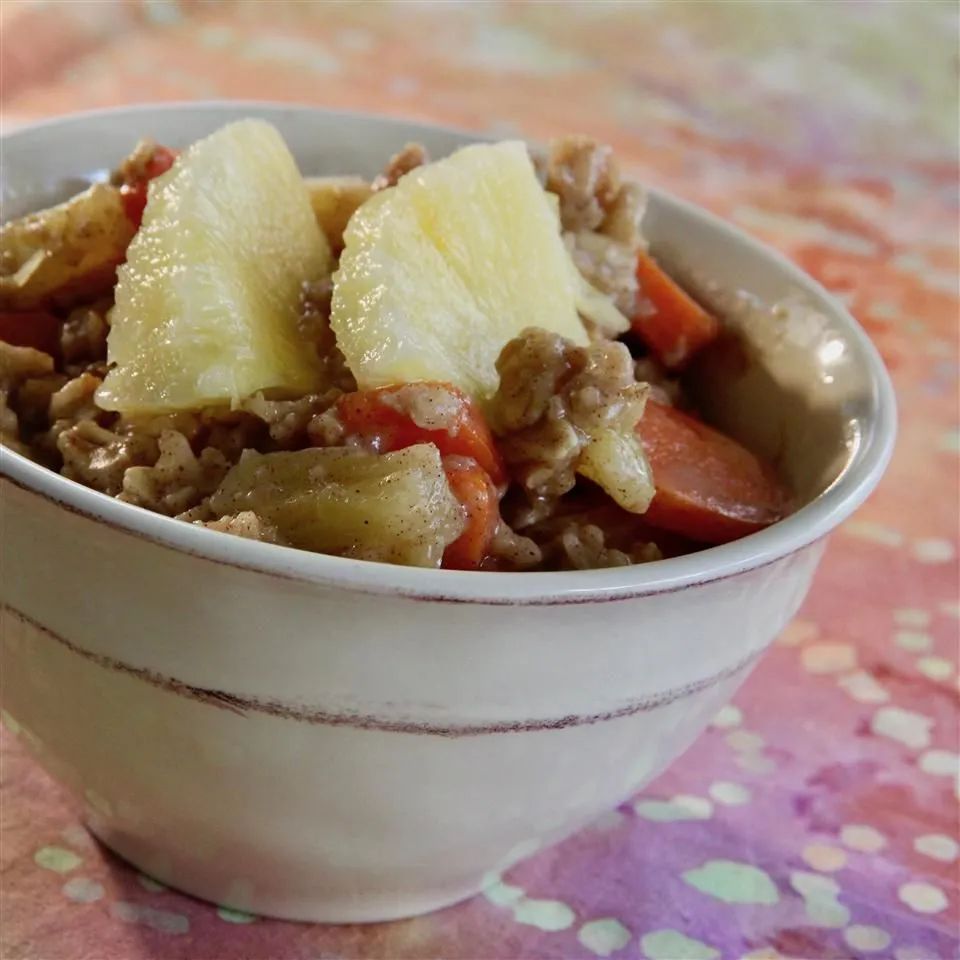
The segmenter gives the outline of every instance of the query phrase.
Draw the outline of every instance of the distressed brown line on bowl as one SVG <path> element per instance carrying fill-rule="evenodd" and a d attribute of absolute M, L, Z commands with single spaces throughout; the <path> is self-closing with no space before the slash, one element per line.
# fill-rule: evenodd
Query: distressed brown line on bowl
<path fill-rule="evenodd" d="M 424 734 L 449 738 L 555 730 L 610 721 L 663 707 L 720 683 L 745 669 L 761 655 L 755 652 L 732 666 L 702 680 L 629 703 L 613 710 L 595 714 L 579 715 L 572 714 L 548 719 L 446 725 L 306 707 L 274 700 L 255 698 L 197 686 L 87 650 L 67 640 L 20 611 L 6 605 L 0 609 L 77 655 L 103 668 L 128 675 L 157 688 L 242 716 L 249 712 L 264 714 L 278 718 L 317 725 L 352 727 L 356 729 L 408 734 Z"/>

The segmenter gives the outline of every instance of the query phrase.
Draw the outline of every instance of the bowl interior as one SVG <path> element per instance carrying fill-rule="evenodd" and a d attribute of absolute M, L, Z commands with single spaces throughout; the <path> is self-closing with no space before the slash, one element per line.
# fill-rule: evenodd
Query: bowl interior
<path fill-rule="evenodd" d="M 821 287 L 783 258 L 708 213 L 669 196 L 654 191 L 643 228 L 654 249 L 701 295 L 730 319 L 731 334 L 694 373 L 695 388 L 713 419 L 745 444 L 776 462 L 796 493 L 799 505 L 815 502 L 843 477 L 846 485 L 802 533 L 797 515 L 785 522 L 803 540 L 815 539 L 855 507 L 875 484 L 889 456 L 894 430 L 893 394 L 879 358 L 863 331 Z M 138 107 L 68 117 L 6 136 L 0 178 L 0 211 L 3 221 L 64 198 L 107 172 L 144 135 L 174 147 L 183 147 L 225 123 L 250 115 L 271 121 L 285 137 L 304 174 L 350 173 L 373 176 L 388 157 L 412 139 L 423 143 L 435 158 L 480 138 L 464 133 L 400 120 L 269 104 L 224 103 Z M 730 545 L 710 552 L 727 551 L 730 558 L 749 559 L 752 551 Z M 767 537 L 766 546 L 784 553 L 771 538 L 781 525 L 747 539 Z"/>
<path fill-rule="evenodd" d="M 720 341 L 702 353 L 684 379 L 689 391 L 697 398 L 706 416 L 751 449 L 773 462 L 793 489 L 798 506 L 809 503 L 833 485 L 866 442 L 874 439 L 880 416 L 881 398 L 875 370 L 879 360 L 872 345 L 829 295 L 785 260 L 718 220 L 672 198 L 653 195 L 644 227 L 653 249 L 696 295 L 726 319 L 726 331 Z"/>

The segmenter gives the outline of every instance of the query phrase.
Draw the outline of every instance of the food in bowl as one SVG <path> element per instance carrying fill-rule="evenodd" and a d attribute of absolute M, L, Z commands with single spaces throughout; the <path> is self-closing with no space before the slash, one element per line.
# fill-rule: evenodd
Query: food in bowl
<path fill-rule="evenodd" d="M 458 574 L 443 570 L 356 561 L 217 534 L 107 497 L 20 456 L 0 452 L 0 521 L 4 564 L 0 584 L 1 705 L 23 743 L 77 802 L 86 823 L 110 848 L 159 881 L 222 905 L 271 916 L 326 922 L 382 921 L 437 908 L 470 895 L 528 853 L 559 840 L 638 791 L 686 747 L 733 692 L 805 597 L 827 537 L 873 490 L 889 458 L 897 418 L 889 380 L 865 334 L 833 298 L 775 253 L 696 208 L 651 189 L 644 225 L 655 254 L 676 251 L 722 291 L 747 291 L 765 304 L 798 303 L 797 314 L 721 308 L 754 363 L 727 366 L 702 351 L 684 376 L 704 412 L 750 446 L 774 458 L 797 495 L 796 513 L 753 536 L 703 552 L 638 566 L 570 572 Z M 0 195 L 15 215 L 47 205 L 51 186 L 111 165 L 130 147 L 132 131 L 152 131 L 163 144 L 187 144 L 252 113 L 276 123 L 305 172 L 355 170 L 366 176 L 325 187 L 319 210 L 340 212 L 340 237 L 357 195 L 371 192 L 380 158 L 417 139 L 440 158 L 471 141 L 462 133 L 392 120 L 293 107 L 222 103 L 140 107 L 61 119 L 4 136 Z M 217 446 L 230 450 L 222 424 Z"/>
<path fill-rule="evenodd" d="M 643 190 L 621 177 L 611 151 L 585 138 L 565 137 L 540 156 L 518 142 L 470 145 L 432 163 L 416 144 L 403 149 L 370 183 L 358 177 L 303 178 L 278 131 L 261 120 L 242 120 L 226 126 L 180 153 L 143 140 L 109 177 L 60 205 L 5 224 L 0 231 L 0 435 L 6 446 L 108 496 L 225 533 L 334 555 L 426 567 L 480 570 L 586 569 L 645 562 L 740 538 L 774 523 L 790 511 L 790 495 L 770 465 L 702 420 L 686 387 L 709 360 L 724 322 L 683 289 L 648 249 L 642 234 Z"/>

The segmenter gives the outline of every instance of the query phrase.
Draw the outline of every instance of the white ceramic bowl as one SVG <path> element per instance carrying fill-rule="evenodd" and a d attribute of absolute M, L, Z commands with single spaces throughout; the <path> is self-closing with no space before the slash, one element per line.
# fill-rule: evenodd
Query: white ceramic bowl
<path fill-rule="evenodd" d="M 762 533 L 693 555 L 625 569 L 527 574 L 432 572 L 309 554 L 196 528 L 107 498 L 4 451 L 0 487 L 3 700 L 9 722 L 55 778 L 79 799 L 92 830 L 121 855 L 164 882 L 213 901 L 281 917 L 326 921 L 383 920 L 427 911 L 477 892 L 485 876 L 574 830 L 644 785 L 690 744 L 804 599 L 827 536 L 874 488 L 889 458 L 895 430 L 894 398 L 880 359 L 854 320 L 817 285 L 779 256 L 704 212 L 660 194 L 653 196 L 646 229 L 653 242 L 727 288 L 745 288 L 770 301 L 798 296 L 817 314 L 788 322 L 748 317 L 743 330 L 760 362 L 709 385 L 714 412 L 727 427 L 780 461 L 807 503 L 793 516 Z M 70 117 L 15 132 L 3 141 L 2 192 L 5 219 L 55 199 L 80 178 L 112 166 L 142 134 L 179 147 L 243 115 L 263 116 L 280 128 L 306 173 L 372 173 L 407 140 L 420 140 L 437 157 L 471 139 L 468 135 L 394 120 L 261 104 L 209 104 L 127 109 Z"/>

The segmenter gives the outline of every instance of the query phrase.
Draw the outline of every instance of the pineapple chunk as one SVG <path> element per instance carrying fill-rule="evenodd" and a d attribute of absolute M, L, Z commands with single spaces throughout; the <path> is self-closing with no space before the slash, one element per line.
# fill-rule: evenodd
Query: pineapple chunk
<path fill-rule="evenodd" d="M 335 279 L 331 322 L 340 348 L 362 389 L 423 379 L 452 383 L 483 403 L 496 391 L 498 380 L 495 363 L 502 346 L 526 327 L 539 326 L 584 345 L 588 339 L 577 312 L 578 286 L 575 269 L 561 238 L 556 213 L 538 181 L 523 142 L 464 147 L 446 159 L 414 169 L 394 187 L 374 195 L 353 214 L 345 233 L 346 244 Z"/>
<path fill-rule="evenodd" d="M 576 462 L 576 471 L 596 483 L 622 508 L 632 513 L 641 514 L 646 512 L 655 494 L 652 472 L 641 445 L 633 430 L 626 431 L 609 428 L 603 428 L 594 433 Z"/>
<path fill-rule="evenodd" d="M 630 329 L 630 321 L 623 315 L 610 296 L 603 293 L 591 284 L 583 275 L 571 256 L 569 261 L 576 292 L 576 304 L 580 316 L 590 323 L 606 337 L 613 339 Z M 561 217 L 559 197 L 554 192 L 546 191 L 545 196 L 559 223 Z M 568 252 L 572 249 L 567 245 Z"/>
<path fill-rule="evenodd" d="M 114 274 L 134 233 L 134 226 L 126 215 L 119 190 L 113 186 L 97 184 L 65 202 L 0 226 L 0 309 L 25 310 L 58 298 L 81 299 L 87 295 L 93 296 L 112 285 Z"/>
<path fill-rule="evenodd" d="M 351 217 L 358 207 L 370 197 L 373 191 L 372 185 L 368 181 L 352 176 L 323 176 L 307 178 L 305 181 L 313 212 L 332 249 L 336 251 L 342 250 L 344 232 Z"/>
<path fill-rule="evenodd" d="M 151 182 L 142 226 L 128 247 L 126 264 L 120 269 L 108 343 L 108 360 L 116 365 L 96 394 L 103 408 L 130 413 L 183 409 L 237 401 L 262 389 L 300 395 L 317 387 L 321 374 L 316 354 L 297 332 L 302 283 L 321 279 L 331 266 L 330 248 L 314 217 L 303 180 L 282 138 L 272 126 L 259 120 L 246 120 L 228 125 L 189 148 L 166 174 Z"/>
<path fill-rule="evenodd" d="M 247 451 L 208 502 L 219 516 L 251 511 L 275 527 L 285 541 L 299 548 L 357 558 L 424 567 L 439 567 L 445 547 L 458 538 L 465 525 L 463 510 L 449 488 L 437 448 L 425 443 L 382 455 L 339 448 L 320 448 L 264 454 Z"/>
<path fill-rule="evenodd" d="M 601 292 L 586 280 L 574 266 L 576 272 L 577 296 L 577 307 L 580 315 L 592 323 L 604 336 L 613 339 L 630 329 L 630 322 L 617 307 L 612 298 Z"/>

